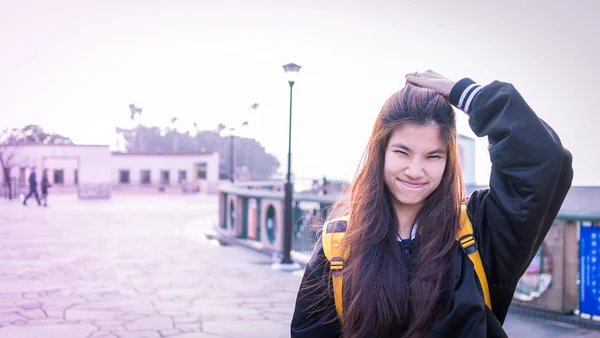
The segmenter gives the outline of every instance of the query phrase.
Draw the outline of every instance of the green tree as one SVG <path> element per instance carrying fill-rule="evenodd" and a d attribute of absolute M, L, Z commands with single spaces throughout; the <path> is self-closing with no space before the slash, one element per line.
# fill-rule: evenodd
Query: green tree
<path fill-rule="evenodd" d="M 122 128 L 116 128 L 116 133 L 122 136 L 125 142 L 125 148 L 127 152 L 175 153 L 198 152 L 218 152 L 220 156 L 220 171 L 225 176 L 229 175 L 231 168 L 231 138 L 221 136 L 221 132 L 227 128 L 222 123 L 214 130 L 199 130 L 196 123 L 196 132 L 194 136 L 188 132 L 180 132 L 173 128 L 161 128 L 154 126 L 138 126 L 132 129 Z M 254 139 L 248 138 L 242 138 L 235 136 L 234 141 L 234 161 L 236 167 L 247 167 L 253 180 L 262 180 L 269 179 L 276 171 L 280 164 L 278 160 L 271 154 L 267 153 L 264 147 Z"/>

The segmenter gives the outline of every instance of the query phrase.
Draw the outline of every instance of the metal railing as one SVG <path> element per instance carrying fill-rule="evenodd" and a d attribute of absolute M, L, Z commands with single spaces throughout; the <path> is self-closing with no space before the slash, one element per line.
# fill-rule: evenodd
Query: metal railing
<path fill-rule="evenodd" d="M 219 226 L 223 229 L 232 231 L 236 224 L 239 228 L 236 233 L 236 237 L 261 243 L 269 244 L 274 246 L 278 241 L 278 236 L 283 235 L 282 227 L 276 227 L 277 220 L 282 223 L 279 219 L 283 211 L 283 202 L 284 196 L 281 191 L 273 191 L 269 189 L 249 189 L 237 186 L 229 186 L 220 188 L 220 219 Z M 293 234 L 292 245 L 293 251 L 302 254 L 310 254 L 314 246 L 317 231 L 327 217 L 330 209 L 335 201 L 335 197 L 323 196 L 315 194 L 309 194 L 295 193 L 293 200 Z"/>
<path fill-rule="evenodd" d="M 516 303 L 562 313 L 578 311 L 580 306 L 579 292 L 580 284 L 579 275 L 581 266 L 579 244 L 579 233 L 582 226 L 600 227 L 600 210 L 592 212 L 560 212 L 544 241 L 524 275 L 519 282 L 515 296 Z M 283 191 L 276 189 L 262 189 L 256 186 L 251 188 L 230 186 L 220 188 L 220 227 L 239 239 L 251 242 L 276 252 L 282 252 L 283 218 Z M 337 196 L 295 193 L 293 200 L 293 223 L 292 254 L 305 260 L 312 254 L 317 232 L 328 216 Z M 598 282 L 600 294 L 600 272 Z M 598 236 L 600 242 L 600 228 Z"/>

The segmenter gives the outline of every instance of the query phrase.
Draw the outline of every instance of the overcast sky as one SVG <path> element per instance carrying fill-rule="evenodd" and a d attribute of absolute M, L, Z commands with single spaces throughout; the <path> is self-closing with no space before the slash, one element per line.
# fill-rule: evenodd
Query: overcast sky
<path fill-rule="evenodd" d="M 600 126 L 600 112 L 594 98 L 599 95 L 600 61 L 600 0 L 565 2 L 507 0 L 491 4 L 480 0 L 430 1 L 290 1 L 268 0 L 174 1 L 110 0 L 98 1 L 66 0 L 46 1 L 0 0 L 0 127 L 17 127 L 32 123 L 68 136 L 80 144 L 115 144 L 114 126 L 130 126 L 128 103 L 142 107 L 145 125 L 167 125 L 173 116 L 179 117 L 179 129 L 191 128 L 196 121 L 201 129 L 214 129 L 219 122 L 230 124 L 250 119 L 250 126 L 244 133 L 255 138 L 280 159 L 282 172 L 286 169 L 289 88 L 281 65 L 292 61 L 303 66 L 294 89 L 292 167 L 297 176 L 351 179 L 368 139 L 373 122 L 385 100 L 404 85 L 404 73 L 431 69 L 457 80 L 467 76 L 483 84 L 498 80 L 514 83 L 536 112 L 554 128 L 574 156 L 575 185 L 600 185 L 597 130 Z M 487 185 L 490 167 L 485 138 L 477 142 L 477 183 Z M 460 117 L 459 131 L 473 137 L 464 116 Z M 261 107 L 249 116 L 248 107 L 257 101 Z"/>

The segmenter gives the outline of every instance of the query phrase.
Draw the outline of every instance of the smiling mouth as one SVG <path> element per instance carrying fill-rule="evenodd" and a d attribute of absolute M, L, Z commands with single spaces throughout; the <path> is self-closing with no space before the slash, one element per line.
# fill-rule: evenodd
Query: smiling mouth
<path fill-rule="evenodd" d="M 399 182 L 404 186 L 411 189 L 419 189 L 425 186 L 427 184 L 423 183 L 413 183 L 405 181 L 398 179 Z"/>

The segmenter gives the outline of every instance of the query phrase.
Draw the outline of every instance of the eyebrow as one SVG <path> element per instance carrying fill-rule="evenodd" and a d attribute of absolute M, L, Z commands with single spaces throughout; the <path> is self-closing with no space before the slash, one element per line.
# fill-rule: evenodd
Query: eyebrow
<path fill-rule="evenodd" d="M 396 142 L 391 145 L 392 148 L 399 148 L 403 149 L 407 151 L 408 151 L 412 150 L 407 146 L 400 142 Z M 428 155 L 439 154 L 446 154 L 447 152 L 447 150 L 442 148 L 437 148 L 427 153 Z"/>

